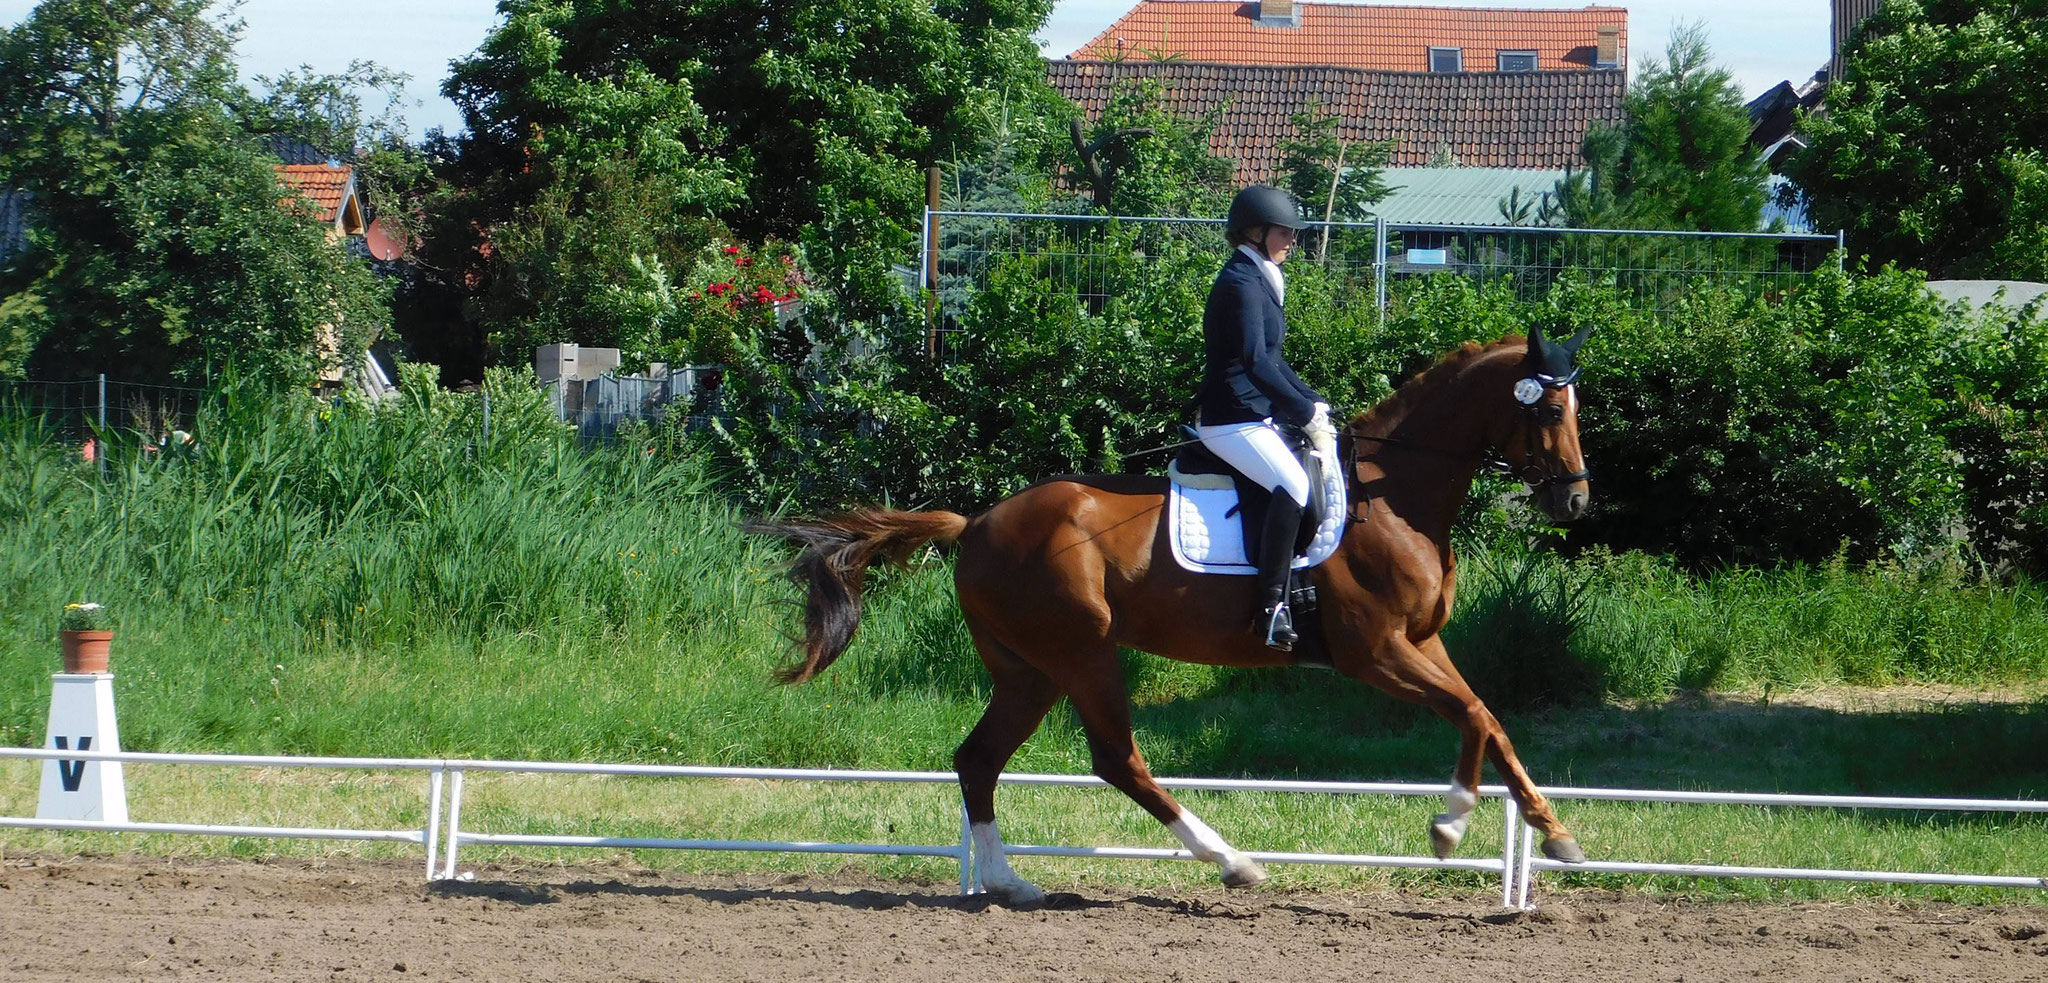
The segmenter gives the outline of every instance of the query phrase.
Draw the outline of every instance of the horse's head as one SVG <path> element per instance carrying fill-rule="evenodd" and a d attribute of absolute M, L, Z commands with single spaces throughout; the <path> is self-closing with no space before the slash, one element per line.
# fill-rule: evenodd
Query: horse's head
<path fill-rule="evenodd" d="M 1569 521 L 1582 515 L 1589 501 L 1589 475 L 1578 437 L 1576 380 L 1580 372 L 1574 357 L 1591 329 L 1587 327 L 1561 343 L 1546 339 L 1540 326 L 1532 326 L 1527 339 L 1527 352 L 1510 392 L 1504 395 L 1512 407 L 1511 421 L 1496 443 L 1511 471 L 1531 488 L 1534 505 L 1553 521 Z"/>

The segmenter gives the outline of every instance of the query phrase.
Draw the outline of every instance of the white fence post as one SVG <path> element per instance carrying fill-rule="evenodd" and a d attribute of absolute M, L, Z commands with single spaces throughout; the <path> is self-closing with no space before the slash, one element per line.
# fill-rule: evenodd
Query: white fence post
<path fill-rule="evenodd" d="M 453 770 L 449 809 L 448 832 L 442 879 L 454 878 L 461 837 L 459 825 L 464 786 L 464 771 L 459 768 Z"/>
<path fill-rule="evenodd" d="M 980 886 L 973 867 L 971 840 L 972 836 L 971 821 L 963 798 L 961 809 L 961 837 L 959 858 L 961 892 L 962 896 L 980 893 Z"/>
<path fill-rule="evenodd" d="M 443 790 L 444 769 L 437 766 L 430 770 L 428 798 L 429 802 L 427 822 L 423 834 L 426 850 L 425 872 L 428 881 L 436 880 L 435 871 Z"/>
<path fill-rule="evenodd" d="M 1504 839 L 1502 857 L 1502 907 L 1513 907 L 1513 894 L 1516 882 L 1517 837 L 1520 815 L 1519 806 L 1511 794 L 1502 796 L 1504 816 Z"/>

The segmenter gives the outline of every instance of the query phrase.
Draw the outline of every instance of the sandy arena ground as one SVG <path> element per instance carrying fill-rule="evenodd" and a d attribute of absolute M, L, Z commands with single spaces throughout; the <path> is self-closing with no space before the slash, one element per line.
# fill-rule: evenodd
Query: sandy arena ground
<path fill-rule="evenodd" d="M 411 862 L 14 858 L 0 862 L 0 981 L 191 980 L 912 981 L 1216 981 L 1665 981 L 2048 981 L 2048 908 L 1687 903 L 1579 893 L 1529 914 L 1504 913 L 1485 900 L 1213 890 L 1176 898 L 1111 892 L 1056 896 L 1040 910 L 1010 910 L 950 895 L 946 887 L 844 879 L 680 876 L 618 867 L 480 869 L 474 882 L 429 887 Z"/>

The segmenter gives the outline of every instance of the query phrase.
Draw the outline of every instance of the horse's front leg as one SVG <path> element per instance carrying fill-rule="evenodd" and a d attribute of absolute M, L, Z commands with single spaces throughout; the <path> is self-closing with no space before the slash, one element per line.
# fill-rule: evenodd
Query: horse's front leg
<path fill-rule="evenodd" d="M 1461 747 L 1445 812 L 1433 817 L 1430 830 L 1432 845 L 1439 859 L 1448 856 L 1461 842 L 1476 803 L 1483 759 L 1491 759 L 1520 807 L 1526 821 L 1545 836 L 1542 847 L 1546 856 L 1568 862 L 1584 861 L 1584 853 L 1529 778 L 1499 722 L 1464 681 L 1436 635 L 1415 644 L 1397 630 L 1383 639 L 1363 665 L 1345 665 L 1353 675 L 1398 697 L 1430 707 L 1460 731 Z"/>
<path fill-rule="evenodd" d="M 1462 725 L 1458 726 L 1461 739 L 1460 750 L 1452 778 L 1452 786 L 1446 797 L 1446 810 L 1433 817 L 1430 828 L 1433 851 L 1438 860 L 1446 858 L 1456 851 L 1466 833 L 1470 815 L 1479 801 L 1476 790 L 1481 782 L 1486 743 L 1484 736 L 1478 728 Z"/>

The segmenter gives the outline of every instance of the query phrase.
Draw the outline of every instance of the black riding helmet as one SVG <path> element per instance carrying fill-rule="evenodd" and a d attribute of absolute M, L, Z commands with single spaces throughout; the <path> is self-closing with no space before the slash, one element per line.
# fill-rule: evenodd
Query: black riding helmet
<path fill-rule="evenodd" d="M 1238 233 L 1265 226 L 1277 226 L 1298 230 L 1305 228 L 1298 202 L 1291 194 L 1276 187 L 1254 185 L 1242 189 L 1235 197 L 1229 209 L 1226 226 L 1229 232 Z"/>

